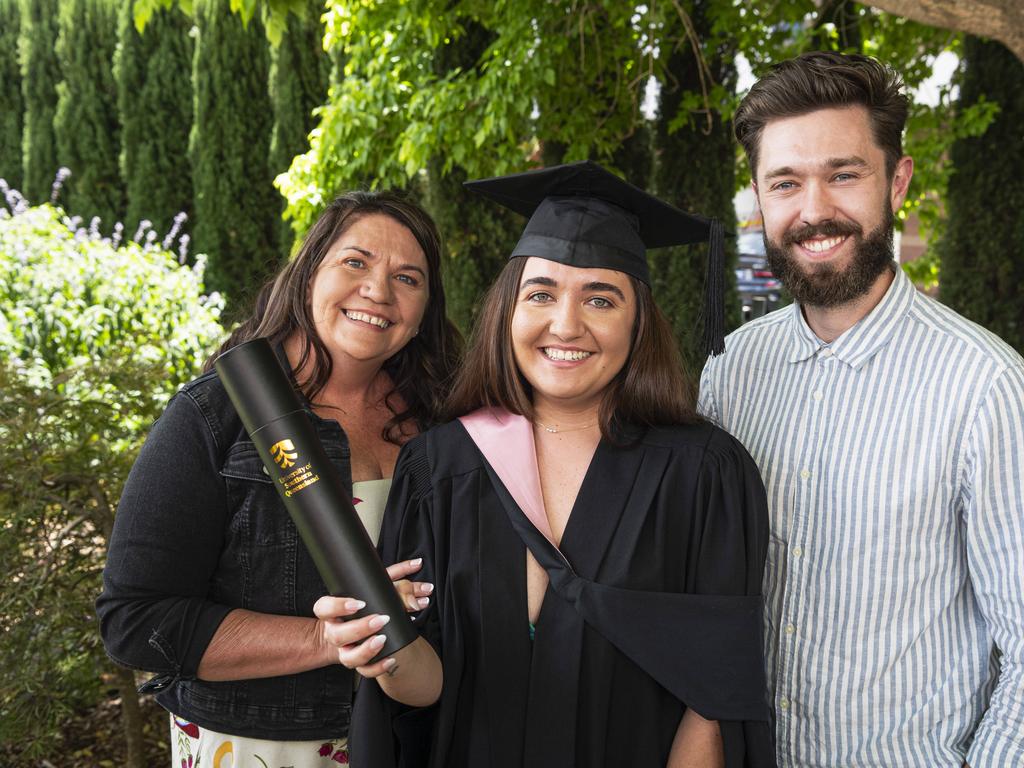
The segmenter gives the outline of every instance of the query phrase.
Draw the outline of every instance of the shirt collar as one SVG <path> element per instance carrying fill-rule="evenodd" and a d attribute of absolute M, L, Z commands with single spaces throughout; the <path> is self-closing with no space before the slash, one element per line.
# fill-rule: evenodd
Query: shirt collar
<path fill-rule="evenodd" d="M 791 311 L 792 347 L 788 362 L 800 362 L 820 353 L 832 356 L 855 369 L 859 369 L 889 342 L 901 321 L 911 307 L 917 290 L 903 271 L 897 267 L 893 281 L 877 305 L 863 318 L 830 344 L 819 339 L 810 328 L 798 304 L 794 302 Z"/>

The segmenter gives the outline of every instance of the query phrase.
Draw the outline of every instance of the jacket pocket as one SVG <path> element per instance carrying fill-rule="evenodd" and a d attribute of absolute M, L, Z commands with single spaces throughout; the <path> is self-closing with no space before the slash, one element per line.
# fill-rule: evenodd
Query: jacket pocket
<path fill-rule="evenodd" d="M 224 479 L 229 506 L 233 510 L 227 535 L 229 555 L 242 573 L 242 607 L 261 612 L 288 615 L 296 615 L 296 565 L 298 533 L 265 468 L 252 441 L 239 441 L 230 448 L 220 473 Z"/>

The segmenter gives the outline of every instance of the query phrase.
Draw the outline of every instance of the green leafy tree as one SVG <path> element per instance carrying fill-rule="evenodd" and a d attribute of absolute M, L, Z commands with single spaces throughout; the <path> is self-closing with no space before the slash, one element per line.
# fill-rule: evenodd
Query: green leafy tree
<path fill-rule="evenodd" d="M 444 273 L 448 315 L 466 334 L 470 330 L 482 294 L 502 268 L 516 240 L 519 218 L 466 190 L 462 184 L 468 177 L 462 166 L 455 166 L 445 173 L 446 158 L 439 153 L 428 161 L 428 180 L 425 202 L 445 239 Z M 433 68 L 440 76 L 457 69 L 472 69 L 495 36 L 477 22 L 466 24 L 461 34 L 440 41 L 434 54 Z"/>
<path fill-rule="evenodd" d="M 159 233 L 169 232 L 179 211 L 192 218 L 192 179 L 188 153 L 188 143 L 193 111 L 193 97 L 191 77 L 194 43 L 190 33 L 193 21 L 177 8 L 161 9 L 154 12 L 141 34 L 135 26 L 132 0 L 123 0 L 118 23 L 118 45 L 114 60 L 118 110 L 121 127 L 120 170 L 126 185 L 127 205 L 123 223 L 133 232 L 142 220 L 148 220 Z"/>
<path fill-rule="evenodd" d="M 22 93 L 24 101 L 24 122 L 22 150 L 23 164 L 23 191 L 32 201 L 41 202 L 49 198 L 54 175 L 58 167 L 56 142 L 53 125 L 57 101 L 57 85 L 62 78 L 55 50 L 58 33 L 57 22 L 59 5 L 56 0 L 21 0 L 21 32 L 18 43 Z"/>
<path fill-rule="evenodd" d="M 118 165 L 120 146 L 120 126 L 117 114 L 115 83 L 111 67 L 116 43 L 116 8 L 113 0 L 66 0 L 60 7 L 57 53 L 63 77 L 57 88 L 58 99 L 54 122 L 59 162 L 73 173 L 64 188 L 66 210 L 86 218 L 97 216 L 109 227 L 124 213 L 124 189 Z"/>
<path fill-rule="evenodd" d="M 21 24 L 21 13 L 18 0 L 0 0 L 0 49 L 9 52 L 0 62 L 0 176 L 12 187 L 20 189 L 22 184 L 22 146 L 24 101 L 22 93 L 21 74 L 17 56 L 10 53 L 17 51 Z"/>
<path fill-rule="evenodd" d="M 735 59 L 737 51 L 730 37 L 714 30 L 714 4 L 698 0 L 687 10 L 681 5 L 673 6 L 662 40 L 664 70 L 654 142 L 658 160 L 654 185 L 660 195 L 681 209 L 720 220 L 726 232 L 726 274 L 732 276 L 736 250 L 733 230 L 736 217 L 733 199 L 736 188 L 735 160 L 736 148 L 729 116 L 736 85 Z M 708 247 L 706 243 L 658 250 L 649 256 L 659 303 L 672 323 L 689 369 L 699 372 L 704 362 L 704 353 L 699 344 L 704 281 L 708 270 Z M 739 326 L 739 308 L 734 287 L 734 279 L 729 279 L 727 327 Z"/>
<path fill-rule="evenodd" d="M 210 255 L 208 282 L 211 289 L 224 293 L 232 310 L 240 307 L 281 259 L 276 244 L 277 224 L 280 208 L 272 183 L 268 159 L 273 112 L 267 88 L 269 52 L 260 23 L 254 20 L 245 28 L 240 18 L 230 12 L 228 0 L 201 0 L 194 5 L 198 30 L 193 72 L 195 95 L 194 121 L 190 144 L 193 174 L 195 222 L 193 226 L 195 249 Z"/>
<path fill-rule="evenodd" d="M 951 149 L 954 172 L 949 180 L 947 197 L 948 221 L 942 249 L 940 296 L 945 303 L 1001 336 L 1019 351 L 1024 352 L 1024 262 L 1020 256 L 1024 251 L 1024 147 L 1020 130 L 1024 120 L 1024 64 L 1000 43 L 969 37 L 965 41 L 959 108 L 963 114 L 980 104 L 998 105 L 998 114 L 981 135 L 960 137 Z"/>
<path fill-rule="evenodd" d="M 0 473 L 0 557 L 6 572 L 0 587 L 0 667 L 0 739 L 20 763 L 45 757 L 61 763 L 62 727 L 69 713 L 93 706 L 102 696 L 100 673 L 109 673 L 120 690 L 130 748 L 123 765 L 141 767 L 141 732 L 132 672 L 114 668 L 101 649 L 92 603 L 98 593 L 107 540 L 124 479 L 147 430 L 176 386 L 192 377 L 221 334 L 219 301 L 202 297 L 203 258 L 192 268 L 179 266 L 176 254 L 133 242 L 121 247 L 64 219 L 59 210 L 46 205 L 0 216 L 0 441 L 5 447 Z"/>
<path fill-rule="evenodd" d="M 314 110 L 326 100 L 332 63 L 323 48 L 323 25 L 320 19 L 323 9 L 323 1 L 310 0 L 305 7 L 304 17 L 292 19 L 277 45 L 272 50 L 269 83 L 274 119 L 270 145 L 270 168 L 273 175 L 287 171 L 294 157 L 308 150 L 308 135 L 315 126 Z M 286 256 L 291 252 L 294 237 L 291 226 L 279 217 L 278 234 L 282 254 Z M 279 206 L 283 212 L 283 200 Z"/>

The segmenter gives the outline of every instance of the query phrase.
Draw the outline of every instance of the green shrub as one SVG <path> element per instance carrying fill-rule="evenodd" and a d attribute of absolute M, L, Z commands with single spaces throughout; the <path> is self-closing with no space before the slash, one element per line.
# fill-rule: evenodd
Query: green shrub
<path fill-rule="evenodd" d="M 941 252 L 940 299 L 951 307 L 1000 336 L 1024 354 L 1024 258 L 1021 253 L 1024 248 L 1024 146 L 1021 127 L 1024 116 L 1024 64 L 1001 43 L 969 37 L 965 41 L 958 110 L 962 116 L 986 102 L 998 104 L 999 113 L 982 134 L 959 137 L 950 150 L 954 172 L 949 181 L 945 204 L 949 213 Z"/>
<path fill-rule="evenodd" d="M 28 209 L 8 192 L 15 214 L 0 208 L 0 442 L 4 447 L 4 461 L 0 469 L 0 560 L 5 566 L 0 589 L 0 741 L 7 746 L 7 760 L 61 755 L 61 727 L 68 713 L 96 704 L 102 696 L 101 674 L 111 668 L 101 648 L 92 606 L 98 593 L 107 540 L 123 483 L 147 430 L 174 389 L 194 375 L 223 332 L 219 322 L 220 298 L 202 296 L 203 257 L 190 269 L 148 236 L 148 242 L 119 244 L 66 219 L 59 209 L 46 205 Z"/>

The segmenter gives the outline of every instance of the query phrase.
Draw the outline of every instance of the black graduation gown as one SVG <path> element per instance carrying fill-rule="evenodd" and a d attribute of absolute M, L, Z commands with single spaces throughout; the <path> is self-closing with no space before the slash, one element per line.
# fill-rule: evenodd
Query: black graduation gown
<path fill-rule="evenodd" d="M 355 768 L 426 766 L 433 768 L 565 768 L 569 766 L 663 768 L 686 705 L 721 724 L 727 768 L 775 766 L 763 672 L 760 590 L 768 533 L 765 491 L 753 461 L 736 440 L 712 425 L 652 429 L 628 448 L 599 443 L 557 550 L 529 524 L 461 424 L 454 421 L 411 440 L 399 458 L 379 544 L 385 563 L 423 556 L 425 565 L 416 578 L 436 584 L 430 605 L 415 621 L 442 660 L 444 681 L 440 700 L 432 707 L 411 710 L 388 699 L 373 680 L 363 681 L 357 694 L 349 742 Z M 528 634 L 525 539 L 550 577 L 532 643 Z"/>

